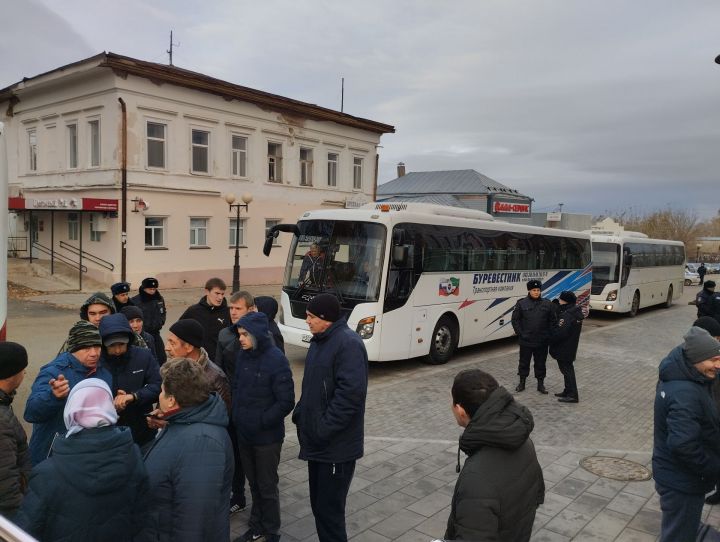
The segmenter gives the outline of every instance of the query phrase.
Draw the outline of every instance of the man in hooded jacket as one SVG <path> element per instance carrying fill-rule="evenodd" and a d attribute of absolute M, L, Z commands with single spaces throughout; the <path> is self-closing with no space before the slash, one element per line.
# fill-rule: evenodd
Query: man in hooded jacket
<path fill-rule="evenodd" d="M 684 335 L 684 343 L 672 350 L 660 364 L 654 406 L 654 442 L 652 462 L 653 474 L 662 512 L 660 542 L 677 542 L 694 541 L 700 524 L 705 494 L 713 488 L 720 475 L 720 419 L 711 394 L 711 386 L 720 368 L 720 343 L 704 329 L 694 326 Z"/>
<path fill-rule="evenodd" d="M 458 424 L 465 428 L 460 438 L 457 469 L 460 474 L 456 484 L 445 536 L 446 540 L 467 540 L 489 542 L 524 542 L 530 539 L 537 506 L 544 502 L 544 483 L 543 476 L 530 435 L 534 427 L 533 417 L 528 409 L 515 401 L 510 393 L 498 384 L 492 376 L 478 369 L 461 371 L 455 378 L 452 389 L 452 410 Z M 460 449 L 469 456 L 460 471 Z"/>
<path fill-rule="evenodd" d="M 294 384 L 288 360 L 278 348 L 272 344 L 269 334 L 266 315 L 258 312 L 249 312 L 237 321 L 240 347 L 232 387 L 232 422 L 235 426 L 241 463 L 252 493 L 252 508 L 248 524 L 248 531 L 240 538 L 243 542 L 257 539 L 262 534 L 267 542 L 279 541 L 280 517 L 278 466 L 285 433 L 284 420 L 294 406 Z"/>

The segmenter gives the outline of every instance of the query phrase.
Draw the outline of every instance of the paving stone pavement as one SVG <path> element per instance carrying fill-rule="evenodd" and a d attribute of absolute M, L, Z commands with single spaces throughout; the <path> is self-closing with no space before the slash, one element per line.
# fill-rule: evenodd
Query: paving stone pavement
<path fill-rule="evenodd" d="M 661 514 L 653 480 L 624 482 L 599 477 L 579 466 L 584 456 L 603 455 L 628 459 L 650 468 L 653 430 L 652 409 L 658 362 L 678 343 L 694 318 L 694 310 L 683 302 L 665 310 L 647 310 L 634 320 L 607 316 L 587 320 L 576 366 L 581 398 L 579 405 L 558 404 L 551 392 L 562 389 L 562 379 L 553 360 L 549 359 L 546 385 L 552 394 L 543 396 L 530 387 L 515 397 L 532 410 L 536 424 L 533 435 L 546 483 L 546 501 L 537 511 L 532 538 L 534 542 L 576 541 L 641 542 L 658 540 Z M 450 411 L 450 387 L 455 374 L 464 368 L 479 367 L 493 374 L 504 387 L 514 389 L 516 375 L 516 348 L 514 340 L 462 349 L 448 365 L 435 367 L 401 362 L 396 370 L 372 365 L 367 405 L 365 455 L 358 463 L 347 504 L 347 524 L 349 539 L 355 542 L 395 541 L 428 542 L 444 534 L 456 478 L 457 440 L 462 430 L 455 425 Z M 288 423 L 280 470 L 282 541 L 317 541 L 312 513 L 309 507 L 306 464 L 297 459 L 298 447 L 293 425 Z M 233 536 L 238 536 L 246 530 L 249 509 L 232 517 Z M 720 527 L 720 507 L 705 507 L 703 520 Z M 372 372 L 387 371 L 383 378 L 372 378 Z M 687 288 L 685 296 L 689 299 L 695 290 Z"/>

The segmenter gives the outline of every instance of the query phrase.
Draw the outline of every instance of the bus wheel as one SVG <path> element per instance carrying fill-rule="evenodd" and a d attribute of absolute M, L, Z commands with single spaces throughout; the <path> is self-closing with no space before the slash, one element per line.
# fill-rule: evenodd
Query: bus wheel
<path fill-rule="evenodd" d="M 640 301 L 640 295 L 638 291 L 637 290 L 634 294 L 629 314 L 630 317 L 635 317 L 637 314 L 639 309 Z"/>
<path fill-rule="evenodd" d="M 668 289 L 667 296 L 665 304 L 664 303 L 665 308 L 669 308 L 672 305 L 673 301 L 673 287 L 671 284 Z"/>
<path fill-rule="evenodd" d="M 684 284 L 686 286 L 690 286 L 692 285 L 692 281 L 689 279 L 685 279 Z"/>
<path fill-rule="evenodd" d="M 439 320 L 434 329 L 431 342 L 429 354 L 426 359 L 427 363 L 435 365 L 446 363 L 452 356 L 457 346 L 459 338 L 457 326 L 451 318 L 444 316 Z"/>

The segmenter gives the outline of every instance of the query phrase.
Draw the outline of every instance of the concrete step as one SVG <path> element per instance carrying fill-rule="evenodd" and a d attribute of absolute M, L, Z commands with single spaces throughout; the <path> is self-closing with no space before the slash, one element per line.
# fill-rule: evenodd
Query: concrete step
<path fill-rule="evenodd" d="M 31 264 L 29 259 L 8 257 L 8 280 L 12 282 L 40 292 L 63 292 L 78 291 L 79 280 L 78 275 L 78 270 L 64 263 L 55 261 L 52 274 L 49 260 L 41 259 L 34 259 Z M 82 283 L 82 292 L 109 291 L 109 285 L 103 284 L 83 274 Z"/>

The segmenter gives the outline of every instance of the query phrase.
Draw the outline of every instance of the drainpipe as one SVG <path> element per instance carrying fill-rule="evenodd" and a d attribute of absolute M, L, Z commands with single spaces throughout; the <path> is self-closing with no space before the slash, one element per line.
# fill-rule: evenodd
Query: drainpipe
<path fill-rule="evenodd" d="M 126 104 L 122 98 L 118 98 L 121 108 L 122 115 L 121 124 L 121 218 L 121 281 L 126 281 L 126 262 L 127 256 L 126 252 L 127 236 L 127 113 Z"/>
<path fill-rule="evenodd" d="M 372 202 L 376 201 L 378 181 L 379 159 L 379 153 L 376 148 L 375 165 L 374 178 L 372 198 Z"/>

